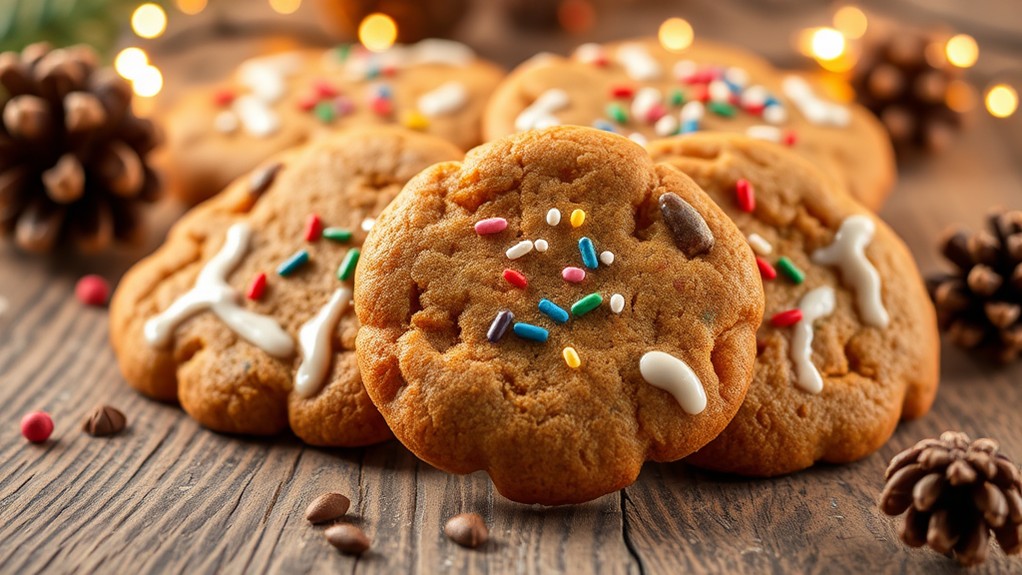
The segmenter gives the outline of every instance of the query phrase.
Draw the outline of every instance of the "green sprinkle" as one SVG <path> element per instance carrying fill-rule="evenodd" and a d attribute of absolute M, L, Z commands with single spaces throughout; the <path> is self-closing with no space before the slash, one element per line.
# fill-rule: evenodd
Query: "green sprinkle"
<path fill-rule="evenodd" d="M 591 293 L 574 303 L 571 307 L 572 314 L 577 317 L 584 315 L 600 306 L 604 300 L 599 293 Z"/>
<path fill-rule="evenodd" d="M 351 44 L 340 44 L 335 49 L 335 54 L 337 58 L 341 63 L 347 60 L 350 54 L 351 50 Z"/>
<path fill-rule="evenodd" d="M 804 272 L 797 267 L 790 259 L 785 256 L 780 258 L 777 263 L 777 267 L 796 284 L 801 284 L 805 278 Z"/>
<path fill-rule="evenodd" d="M 626 124 L 628 121 L 628 115 L 626 109 L 619 103 L 613 102 L 607 105 L 606 113 L 612 120 L 619 124 Z"/>
<path fill-rule="evenodd" d="M 294 254 L 289 258 L 279 265 L 276 271 L 279 276 L 286 277 L 292 275 L 295 271 L 304 265 L 309 261 L 309 253 L 305 250 L 300 250 Z"/>
<path fill-rule="evenodd" d="M 352 278 L 360 256 L 360 249 L 352 249 L 348 251 L 339 267 L 337 274 L 338 279 L 342 281 L 346 281 Z"/>
<path fill-rule="evenodd" d="M 736 113 L 735 107 L 729 103 L 712 101 L 707 106 L 712 112 L 720 116 L 729 117 L 734 117 Z"/>
<path fill-rule="evenodd" d="M 683 92 L 679 88 L 672 91 L 669 99 L 670 105 L 675 107 L 680 106 L 684 104 L 685 100 Z"/>
<path fill-rule="evenodd" d="M 329 227 L 323 230 L 322 235 L 326 239 L 338 242 L 347 242 L 351 240 L 352 236 L 352 231 L 343 228 L 333 227 Z"/>
<path fill-rule="evenodd" d="M 322 123 L 331 123 L 335 118 L 335 111 L 332 102 L 324 101 L 320 101 L 314 108 L 314 114 Z"/>

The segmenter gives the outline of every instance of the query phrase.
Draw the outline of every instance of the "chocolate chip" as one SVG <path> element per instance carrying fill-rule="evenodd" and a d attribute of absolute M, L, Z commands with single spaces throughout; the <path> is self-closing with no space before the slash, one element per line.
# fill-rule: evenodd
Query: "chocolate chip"
<path fill-rule="evenodd" d="M 336 492 L 329 492 L 321 495 L 314 500 L 306 509 L 306 519 L 314 524 L 326 522 L 336 519 L 344 515 L 350 507 L 350 501 L 348 497 Z"/>
<path fill-rule="evenodd" d="M 83 425 L 83 431 L 92 436 L 97 437 L 101 437 L 114 435 L 123 430 L 126 426 L 126 418 L 123 413 L 113 407 L 106 405 L 102 405 L 94 409 L 86 418 Z"/>
<path fill-rule="evenodd" d="M 265 192 L 272 184 L 278 173 L 283 167 L 282 163 L 278 162 L 269 165 L 255 172 L 251 177 L 249 191 L 251 195 L 258 196 Z"/>
<path fill-rule="evenodd" d="M 475 513 L 463 513 L 450 518 L 447 522 L 444 528 L 445 534 L 454 542 L 461 546 L 469 548 L 475 548 L 485 543 L 488 538 L 488 529 L 482 517 Z"/>
<path fill-rule="evenodd" d="M 659 204 L 665 223 L 673 237 L 676 246 L 689 258 L 708 252 L 713 247 L 714 237 L 703 218 L 691 205 L 674 193 L 668 192 L 660 196 Z"/>
<path fill-rule="evenodd" d="M 370 545 L 370 540 L 360 528 L 350 524 L 339 524 L 329 528 L 324 532 L 328 542 L 341 551 L 347 554 L 359 555 L 369 549 Z"/>

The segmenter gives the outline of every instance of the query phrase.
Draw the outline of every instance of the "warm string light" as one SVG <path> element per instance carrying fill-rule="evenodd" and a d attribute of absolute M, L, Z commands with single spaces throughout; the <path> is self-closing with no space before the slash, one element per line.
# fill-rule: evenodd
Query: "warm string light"
<path fill-rule="evenodd" d="M 391 17 L 381 13 L 374 13 L 365 17 L 359 25 L 358 34 L 359 41 L 370 51 L 379 52 L 387 50 L 395 43 L 397 36 L 397 25 Z"/>
<path fill-rule="evenodd" d="M 858 7 L 851 5 L 847 5 L 838 9 L 835 13 L 833 19 L 834 28 L 838 29 L 847 39 L 859 39 L 864 35 L 868 27 L 868 20 L 864 12 Z"/>
<path fill-rule="evenodd" d="M 195 15 L 201 13 L 206 8 L 208 3 L 207 0 L 175 0 L 175 4 L 178 10 L 187 15 Z"/>
<path fill-rule="evenodd" d="M 692 43 L 694 39 L 694 32 L 690 23 L 683 19 L 675 17 L 667 20 L 662 23 L 659 29 L 658 36 L 661 45 L 668 50 L 678 52 L 688 48 Z"/>
<path fill-rule="evenodd" d="M 145 98 L 156 96 L 163 88 L 163 78 L 159 69 L 149 63 L 148 56 L 142 49 L 135 47 L 130 47 L 122 50 L 116 57 L 114 61 L 114 68 L 117 73 L 131 82 L 132 88 L 136 95 Z"/>
<path fill-rule="evenodd" d="M 957 67 L 962 68 L 968 68 L 973 66 L 978 59 L 979 53 L 979 48 L 974 38 L 966 34 L 958 34 L 948 39 L 944 47 L 944 52 L 948 62 Z"/>
<path fill-rule="evenodd" d="M 152 3 L 145 3 L 136 8 L 131 17 L 131 27 L 137 36 L 148 39 L 156 38 L 162 35 L 166 29 L 167 23 L 167 15 L 163 8 L 156 4 Z"/>
<path fill-rule="evenodd" d="M 297 11 L 301 4 L 301 0 L 269 0 L 269 4 L 274 11 L 280 14 L 286 15 L 291 14 Z"/>
<path fill-rule="evenodd" d="M 985 103 L 987 111 L 996 118 L 1007 118 L 1013 115 L 1017 110 L 1019 103 L 1019 97 L 1017 92 L 1013 87 L 1002 83 L 991 86 L 985 95 Z"/>
<path fill-rule="evenodd" d="M 845 37 L 837 29 L 826 27 L 817 28 L 812 34 L 811 41 L 811 49 L 814 56 L 821 60 L 835 60 L 841 56 L 845 51 L 846 45 Z"/>

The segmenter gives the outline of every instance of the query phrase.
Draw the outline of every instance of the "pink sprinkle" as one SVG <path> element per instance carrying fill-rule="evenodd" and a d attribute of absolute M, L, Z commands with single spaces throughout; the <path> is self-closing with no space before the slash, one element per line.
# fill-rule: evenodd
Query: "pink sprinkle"
<path fill-rule="evenodd" d="M 787 130 L 783 136 L 782 142 L 787 146 L 794 146 L 797 142 L 797 132 L 794 130 Z"/>
<path fill-rule="evenodd" d="M 325 80 L 319 79 L 314 84 L 314 90 L 320 98 L 331 98 L 338 95 L 338 89 Z"/>
<path fill-rule="evenodd" d="M 334 101 L 334 107 L 337 114 L 342 116 L 350 114 L 354 111 L 354 103 L 350 99 L 343 96 L 339 96 Z"/>
<path fill-rule="evenodd" d="M 224 107 L 230 105 L 235 98 L 235 93 L 231 90 L 227 88 L 216 90 L 213 97 L 214 102 L 217 106 Z"/>
<path fill-rule="evenodd" d="M 646 122 L 651 124 L 656 123 L 659 119 L 667 114 L 667 109 L 663 104 L 657 103 L 650 107 L 646 114 Z"/>
<path fill-rule="evenodd" d="M 582 269 L 577 267 L 565 267 L 562 272 L 562 276 L 564 280 L 573 283 L 578 283 L 584 280 L 586 276 L 586 272 Z"/>
<path fill-rule="evenodd" d="M 393 110 L 393 103 L 388 99 L 378 97 L 374 97 L 371 103 L 371 108 L 377 115 L 386 117 L 391 115 Z"/>
<path fill-rule="evenodd" d="M 297 104 L 300 110 L 307 112 L 312 110 L 314 108 L 318 101 L 315 95 L 310 94 L 301 97 L 298 101 Z"/>
<path fill-rule="evenodd" d="M 486 235 L 498 233 L 506 229 L 509 223 L 503 218 L 495 217 L 481 220 L 475 223 L 474 228 L 477 234 L 482 235 Z"/>

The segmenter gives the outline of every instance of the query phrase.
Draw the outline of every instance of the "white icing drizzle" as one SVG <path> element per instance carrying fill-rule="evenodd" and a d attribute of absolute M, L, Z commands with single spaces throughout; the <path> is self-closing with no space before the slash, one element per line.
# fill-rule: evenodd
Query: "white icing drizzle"
<path fill-rule="evenodd" d="M 790 351 L 790 357 L 795 366 L 796 374 L 796 382 L 800 388 L 810 393 L 817 394 L 823 390 L 823 382 L 822 377 L 811 359 L 814 334 L 813 322 L 833 313 L 836 304 L 834 290 L 829 286 L 821 286 L 805 294 L 799 302 L 799 308 L 802 312 L 803 316 L 801 321 L 794 325 Z"/>
<path fill-rule="evenodd" d="M 883 329 L 889 324 L 889 315 L 882 302 L 882 287 L 878 272 L 865 255 L 865 249 L 871 241 L 875 233 L 875 223 L 866 215 L 853 215 L 843 221 L 830 246 L 816 250 L 812 255 L 813 262 L 821 265 L 834 266 L 840 270 L 843 282 L 855 291 L 858 310 L 864 322 L 869 325 Z"/>
<path fill-rule="evenodd" d="M 352 293 L 350 289 L 342 287 L 335 290 L 328 302 L 318 311 L 316 315 L 301 326 L 298 336 L 302 360 L 295 375 L 294 388 L 299 397 L 307 398 L 316 394 L 321 389 L 329 368 L 332 351 L 331 337 L 345 311 L 349 308 Z"/>
<path fill-rule="evenodd" d="M 468 100 L 468 91 L 464 84 L 460 82 L 450 81 L 420 96 L 417 102 L 418 110 L 427 117 L 435 117 L 453 113 L 463 108 Z"/>
<path fill-rule="evenodd" d="M 654 59 L 642 45 L 636 44 L 625 44 L 618 48 L 615 55 L 615 60 L 624 67 L 627 74 L 633 79 L 639 81 L 646 81 L 658 79 L 662 73 L 660 64 Z"/>
<path fill-rule="evenodd" d="M 411 45 L 395 45 L 382 52 L 355 51 L 344 61 L 344 73 L 354 80 L 363 80 L 372 68 L 381 69 L 385 68 L 400 69 L 420 65 L 443 65 L 461 67 L 469 65 L 476 56 L 470 47 L 458 42 L 439 39 L 427 39 Z"/>
<path fill-rule="evenodd" d="M 238 81 L 250 90 L 255 97 L 267 103 L 274 103 L 284 96 L 287 91 L 287 84 L 286 79 L 300 70 L 303 58 L 299 53 L 284 53 L 247 60 L 240 65 L 238 72 Z"/>
<path fill-rule="evenodd" d="M 237 97 L 232 106 L 235 113 L 247 132 L 252 136 L 264 137 L 274 134 L 280 127 L 279 116 L 267 103 L 252 95 L 247 94 Z"/>
<path fill-rule="evenodd" d="M 202 311 L 209 310 L 222 320 L 236 334 L 275 357 L 287 358 L 293 355 L 294 343 L 290 335 L 271 317 L 246 310 L 238 305 L 240 294 L 226 282 L 226 277 L 238 264 L 247 251 L 251 234 L 251 227 L 245 223 L 236 223 L 229 228 L 224 246 L 206 264 L 200 272 L 193 288 L 178 298 L 164 311 L 146 322 L 144 326 L 144 336 L 149 346 L 164 347 L 168 345 L 177 326 L 186 319 Z"/>
<path fill-rule="evenodd" d="M 782 83 L 782 88 L 786 96 L 792 100 L 806 118 L 814 124 L 843 127 L 848 125 L 850 121 L 850 112 L 848 108 L 842 105 L 826 101 L 817 96 L 807 81 L 799 76 L 790 75 L 785 77 Z"/>
<path fill-rule="evenodd" d="M 569 102 L 569 95 L 562 89 L 549 89 L 539 96 L 531 105 L 526 108 L 516 117 L 515 124 L 516 131 L 521 131 L 557 125 L 558 121 L 552 114 L 568 106 Z"/>
<path fill-rule="evenodd" d="M 577 47 L 573 56 L 577 61 L 588 64 L 593 64 L 606 60 L 604 48 L 600 45 L 595 43 L 586 43 Z"/>
<path fill-rule="evenodd" d="M 685 412 L 692 415 L 701 413 L 707 405 L 707 396 L 699 378 L 685 362 L 667 353 L 659 351 L 651 351 L 645 353 L 640 360 L 639 365 L 640 373 L 646 382 L 653 386 L 671 393 Z"/>

